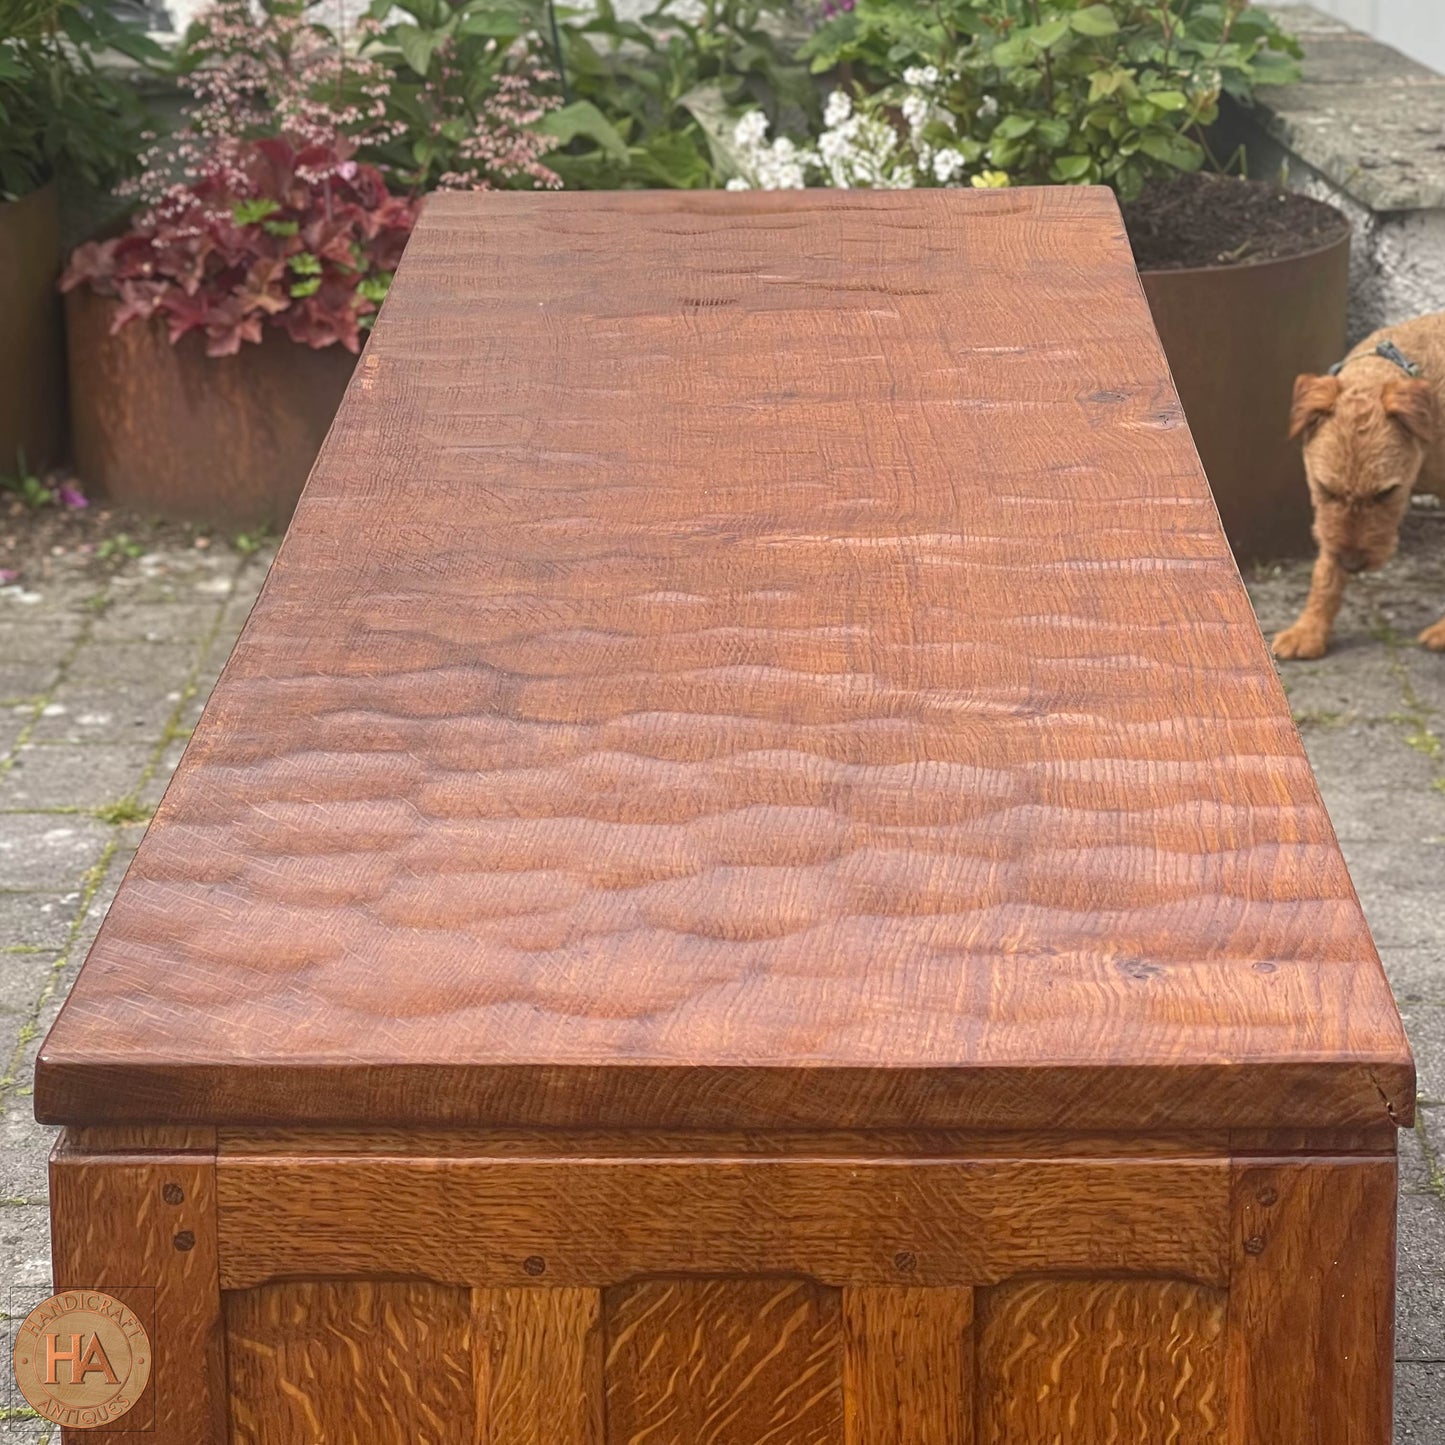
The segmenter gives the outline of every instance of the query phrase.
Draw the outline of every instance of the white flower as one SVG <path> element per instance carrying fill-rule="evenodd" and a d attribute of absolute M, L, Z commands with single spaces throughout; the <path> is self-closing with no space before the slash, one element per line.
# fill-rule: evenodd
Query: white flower
<path fill-rule="evenodd" d="M 926 67 L 910 67 L 904 70 L 903 75 L 904 83 L 911 87 L 931 87 L 938 84 L 940 77 L 940 73 L 936 67 L 930 65 Z"/>
<path fill-rule="evenodd" d="M 767 118 L 761 110 L 754 110 L 746 113 L 737 122 L 734 131 L 734 140 L 740 147 L 751 148 L 760 145 L 765 139 L 768 128 Z"/>
<path fill-rule="evenodd" d="M 999 113 L 999 106 L 997 98 L 990 94 L 984 98 L 976 113 L 979 119 L 991 119 Z"/>
<path fill-rule="evenodd" d="M 966 163 L 962 153 L 951 149 L 940 149 L 932 155 L 932 168 L 935 179 L 942 185 L 947 185 L 964 167 Z"/>
<path fill-rule="evenodd" d="M 753 189 L 751 184 L 745 179 L 741 177 L 732 177 L 726 183 L 726 190 L 731 191 L 745 191 Z"/>
<path fill-rule="evenodd" d="M 824 112 L 824 125 L 830 129 L 839 125 L 848 120 L 852 113 L 852 102 L 847 93 L 841 90 L 835 90 L 829 95 Z"/>
<path fill-rule="evenodd" d="M 923 95 L 913 93 L 905 96 L 900 105 L 901 112 L 911 131 L 915 133 L 921 130 L 928 120 L 931 107 L 929 100 Z"/>

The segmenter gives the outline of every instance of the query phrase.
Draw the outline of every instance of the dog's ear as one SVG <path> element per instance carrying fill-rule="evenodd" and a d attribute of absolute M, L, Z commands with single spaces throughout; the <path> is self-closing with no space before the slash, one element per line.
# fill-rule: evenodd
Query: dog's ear
<path fill-rule="evenodd" d="M 1409 380 L 1392 380 L 1386 383 L 1383 390 L 1383 403 L 1386 413 L 1419 440 L 1427 443 L 1433 440 L 1438 430 L 1437 404 L 1433 387 L 1427 380 L 1413 379 Z"/>
<path fill-rule="evenodd" d="M 1298 439 L 1333 410 L 1339 395 L 1341 384 L 1337 376 L 1302 374 L 1295 380 L 1289 431 L 1290 440 Z"/>

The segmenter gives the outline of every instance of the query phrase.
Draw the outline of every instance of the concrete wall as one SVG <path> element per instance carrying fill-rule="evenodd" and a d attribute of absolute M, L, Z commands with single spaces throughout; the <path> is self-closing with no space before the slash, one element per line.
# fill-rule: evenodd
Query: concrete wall
<path fill-rule="evenodd" d="M 1338 18 L 1445 75 L 1445 0 L 1312 0 L 1315 8 Z"/>
<path fill-rule="evenodd" d="M 1301 84 L 1261 90 L 1256 108 L 1230 112 L 1246 145 L 1251 172 L 1271 179 L 1283 175 L 1289 185 L 1335 204 L 1352 220 L 1355 233 L 1351 259 L 1350 340 L 1425 312 L 1445 310 L 1445 104 L 1445 76 L 1349 26 L 1315 2 L 1273 6 L 1283 24 L 1301 39 L 1305 53 Z M 1371 0 L 1328 0 L 1338 8 L 1347 3 L 1369 4 Z M 1407 0 L 1376 0 L 1382 9 Z M 1445 0 L 1430 0 L 1437 5 L 1445 17 Z"/>

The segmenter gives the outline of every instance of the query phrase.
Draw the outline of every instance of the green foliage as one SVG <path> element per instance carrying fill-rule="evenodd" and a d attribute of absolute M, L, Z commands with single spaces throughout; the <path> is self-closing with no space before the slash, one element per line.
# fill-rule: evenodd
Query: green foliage
<path fill-rule="evenodd" d="M 148 822 L 153 810 L 132 796 L 127 796 L 96 808 L 93 814 L 99 821 L 112 825 L 123 825 Z"/>
<path fill-rule="evenodd" d="M 536 141 L 536 123 L 550 101 L 534 89 L 550 49 L 540 33 L 544 18 L 540 0 L 374 0 L 368 12 L 372 36 L 363 49 L 368 60 L 385 66 L 391 77 L 381 97 L 393 136 L 363 149 L 363 154 L 411 191 L 428 191 L 442 184 L 485 184 L 526 188 L 557 183 L 541 161 L 548 145 Z"/>
<path fill-rule="evenodd" d="M 97 559 L 117 563 L 138 558 L 144 554 L 144 547 L 124 532 L 111 536 L 101 541 L 96 550 Z"/>
<path fill-rule="evenodd" d="M 0 0 L 0 200 L 16 199 L 41 186 L 58 173 L 68 170 L 92 185 L 106 185 L 135 165 L 145 116 L 132 87 L 114 71 L 99 62 L 108 51 L 147 66 L 162 66 L 165 54 L 134 24 L 116 19 L 104 3 L 88 4 L 78 0 Z"/>
<path fill-rule="evenodd" d="M 1107 183 L 1128 199 L 1152 176 L 1199 169 L 1210 158 L 1204 131 L 1217 117 L 1222 92 L 1247 101 L 1256 86 L 1296 80 L 1299 49 L 1266 13 L 1240 0 L 942 0 L 926 5 L 909 0 L 858 0 L 855 7 L 822 25 L 804 50 L 817 73 L 843 68 L 872 88 L 894 82 L 906 69 L 932 67 L 938 71 L 938 100 L 957 125 L 936 139 L 960 149 L 1019 184 Z"/>
<path fill-rule="evenodd" d="M 771 119 L 791 127 L 807 126 L 817 115 L 817 94 L 806 68 L 780 34 L 790 7 L 784 0 L 703 0 L 700 14 L 674 0 L 657 0 L 656 8 L 634 21 L 620 20 L 611 0 L 600 0 L 594 11 L 558 9 L 555 13 L 557 41 L 569 104 L 545 117 L 538 127 L 563 143 L 547 160 L 567 186 L 594 189 L 649 187 L 694 188 L 719 185 L 722 175 L 705 117 L 719 99 L 728 107 L 761 107 Z"/>
<path fill-rule="evenodd" d="M 6 492 L 16 497 L 28 508 L 33 510 L 50 505 L 55 501 L 54 490 L 28 467 L 23 452 L 17 454 L 16 469 L 11 473 L 0 473 L 0 492 Z"/>

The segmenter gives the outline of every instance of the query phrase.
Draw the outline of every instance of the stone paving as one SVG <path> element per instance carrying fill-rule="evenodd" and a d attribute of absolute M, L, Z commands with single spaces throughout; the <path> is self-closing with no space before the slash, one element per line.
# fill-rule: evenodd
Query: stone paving
<path fill-rule="evenodd" d="M 0 587 L 0 1306 L 7 1318 L 0 1361 L 0 1440 L 58 1445 L 58 1433 L 33 1416 L 15 1390 L 9 1366 L 9 1327 L 49 1293 L 46 1162 L 54 1131 L 34 1123 L 30 1096 L 35 1052 L 60 1007 L 264 578 L 270 554 L 244 555 L 216 546 L 142 556 L 100 581 L 58 558 L 56 579 L 31 590 Z"/>
<path fill-rule="evenodd" d="M 245 556 L 219 548 L 144 556 L 103 581 L 62 574 L 35 592 L 0 588 L 0 1285 L 0 1305 L 21 1316 L 49 1291 L 45 1163 L 53 1132 L 32 1122 L 30 1098 L 34 1055 L 73 978 L 264 577 L 269 554 Z M 1352 586 L 1331 654 L 1319 662 L 1286 664 L 1285 685 L 1417 1052 L 1422 1102 L 1416 1129 L 1402 1136 L 1396 1441 L 1401 1445 L 1445 1443 L 1445 658 L 1413 647 L 1413 635 L 1445 612 L 1445 510 L 1413 512 L 1399 561 Z M 1267 632 L 1291 621 L 1307 587 L 1307 563 L 1255 569 L 1247 580 Z M 0 1361 L 0 1439 L 54 1444 L 45 1423 L 18 1409 L 7 1362 Z"/>

